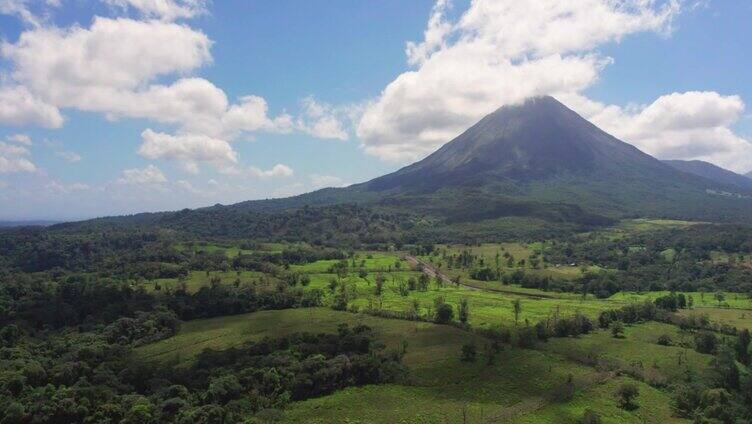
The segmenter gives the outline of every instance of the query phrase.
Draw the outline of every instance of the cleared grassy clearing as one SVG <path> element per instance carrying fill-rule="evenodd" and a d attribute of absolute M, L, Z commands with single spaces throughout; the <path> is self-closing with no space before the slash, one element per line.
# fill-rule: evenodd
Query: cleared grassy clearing
<path fill-rule="evenodd" d="M 263 273 L 254 271 L 240 271 L 240 274 L 236 271 L 212 271 L 207 275 L 207 271 L 190 271 L 185 280 L 187 291 L 192 293 L 197 291 L 202 287 L 209 286 L 212 278 L 219 278 L 221 284 L 232 284 L 238 279 L 243 283 L 254 282 L 266 278 Z M 170 288 L 175 289 L 181 284 L 180 280 L 176 278 L 169 278 L 167 279 L 158 279 L 145 283 L 144 286 L 147 290 L 154 290 L 157 285 L 163 290 Z"/>
<path fill-rule="evenodd" d="M 693 314 L 705 314 L 713 322 L 719 324 L 724 324 L 741 329 L 745 329 L 752 330 L 752 310 L 744 310 L 729 308 L 706 308 L 704 307 L 691 310 L 683 310 L 679 311 L 679 315 L 687 316 Z"/>
<path fill-rule="evenodd" d="M 626 327 L 624 338 L 613 338 L 609 331 L 602 330 L 577 338 L 552 339 L 540 348 L 547 351 L 557 353 L 573 360 L 591 364 L 601 364 L 626 371 L 634 375 L 640 375 L 646 381 L 651 381 L 659 384 L 679 380 L 685 376 L 687 368 L 698 373 L 702 377 L 709 377 L 708 366 L 712 356 L 698 353 L 693 348 L 693 335 L 682 332 L 675 326 L 654 322 L 649 322 Z M 672 346 L 662 346 L 657 343 L 659 336 L 666 334 L 672 339 Z"/>
<path fill-rule="evenodd" d="M 358 252 L 354 258 L 347 258 L 348 266 L 354 269 L 364 268 L 370 272 L 374 272 L 378 271 L 387 272 L 400 269 L 408 270 L 409 266 L 397 253 L 377 252 Z M 337 264 L 341 260 L 322 260 L 301 265 L 293 265 L 289 268 L 294 271 L 305 273 L 326 273 L 330 271 L 331 267 Z"/>
<path fill-rule="evenodd" d="M 229 258 L 233 258 L 241 254 L 251 254 L 255 252 L 280 253 L 286 247 L 292 247 L 281 243 L 260 243 L 257 245 L 257 249 L 241 249 L 240 247 L 233 245 L 214 244 L 204 243 L 183 243 L 175 245 L 175 249 L 181 251 L 192 251 L 195 253 L 203 252 L 212 254 L 218 252 L 222 252 Z"/>
<path fill-rule="evenodd" d="M 417 279 L 420 273 L 413 271 L 402 271 L 383 274 L 386 280 L 381 297 L 375 294 L 375 274 L 369 274 L 364 280 L 353 274 L 342 280 L 348 287 L 349 305 L 355 305 L 360 309 L 379 308 L 390 311 L 400 312 L 413 311 L 414 302 L 418 302 L 418 311 L 420 315 L 431 316 L 435 299 L 440 296 L 444 298 L 445 302 L 452 305 L 456 315 L 461 299 L 467 298 L 470 312 L 469 324 L 476 327 L 495 328 L 502 326 L 513 326 L 515 322 L 512 302 L 519 299 L 522 304 L 522 311 L 519 317 L 519 325 L 524 324 L 526 320 L 532 324 L 555 315 L 568 316 L 578 312 L 595 319 L 601 311 L 622 306 L 622 303 L 596 299 L 591 297 L 585 300 L 576 295 L 564 294 L 560 297 L 554 297 L 549 293 L 525 289 L 521 289 L 519 294 L 504 292 L 493 292 L 446 284 L 441 288 L 437 288 L 433 280 L 428 290 L 424 292 L 415 290 L 402 297 L 398 290 L 399 281 L 405 281 L 411 277 Z M 333 274 L 310 274 L 311 282 L 308 288 L 318 288 L 324 290 L 327 302 L 331 302 L 334 295 L 329 289 L 329 281 L 339 279 Z M 549 296 L 544 298 L 533 298 L 534 293 Z"/>
<path fill-rule="evenodd" d="M 559 423 L 564 424 L 568 423 L 575 424 L 580 423 L 585 410 L 590 409 L 598 413 L 603 423 L 687 423 L 691 421 L 672 416 L 669 395 L 644 383 L 636 381 L 626 377 L 620 377 L 608 381 L 603 384 L 578 392 L 570 402 L 564 403 L 553 403 L 531 413 L 515 417 L 511 422 L 519 424 Z M 638 386 L 640 392 L 635 402 L 640 406 L 635 411 L 629 411 L 619 408 L 615 400 L 614 393 L 620 384 L 630 381 Z"/>
<path fill-rule="evenodd" d="M 669 295 L 670 291 L 654 291 L 652 292 L 643 292 L 639 293 L 631 292 L 620 292 L 613 295 L 608 299 L 621 302 L 640 302 L 646 300 L 654 300 L 659 297 Z M 738 309 L 752 309 L 752 298 L 745 294 L 739 293 L 723 292 L 724 299 L 720 304 L 727 308 Z M 689 292 L 681 292 L 686 296 L 692 296 L 694 307 L 698 309 L 713 308 L 717 308 L 719 303 L 715 298 L 713 293 Z"/>

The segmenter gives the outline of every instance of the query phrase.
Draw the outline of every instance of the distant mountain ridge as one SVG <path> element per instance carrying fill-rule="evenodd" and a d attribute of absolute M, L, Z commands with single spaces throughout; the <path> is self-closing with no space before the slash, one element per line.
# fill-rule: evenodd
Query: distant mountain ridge
<path fill-rule="evenodd" d="M 737 188 L 748 191 L 752 191 L 752 180 L 750 177 L 738 174 L 715 165 L 704 161 L 696 160 L 687 161 L 683 160 L 664 160 L 663 162 L 681 171 L 700 176 L 719 183 L 737 187 Z"/>

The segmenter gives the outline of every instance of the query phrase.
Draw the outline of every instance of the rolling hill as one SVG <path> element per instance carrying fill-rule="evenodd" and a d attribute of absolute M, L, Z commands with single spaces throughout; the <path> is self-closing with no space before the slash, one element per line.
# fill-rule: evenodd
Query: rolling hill
<path fill-rule="evenodd" d="M 737 189 L 747 191 L 752 191 L 752 179 L 746 176 L 738 174 L 704 161 L 696 160 L 689 161 L 679 160 L 664 160 L 665 163 L 681 171 L 699 176 L 721 184 L 737 187 Z"/>

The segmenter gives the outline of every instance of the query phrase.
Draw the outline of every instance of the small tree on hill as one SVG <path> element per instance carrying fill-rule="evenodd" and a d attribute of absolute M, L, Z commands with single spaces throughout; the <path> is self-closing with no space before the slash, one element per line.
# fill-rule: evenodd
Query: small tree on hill
<path fill-rule="evenodd" d="M 461 360 L 467 362 L 474 362 L 477 354 L 477 350 L 474 342 L 471 341 L 463 344 L 461 354 Z"/>
<path fill-rule="evenodd" d="M 718 306 L 720 307 L 722 302 L 725 300 L 725 296 L 723 292 L 719 291 L 716 291 L 714 295 L 714 299 L 718 302 Z"/>
<path fill-rule="evenodd" d="M 521 302 L 519 299 L 515 299 L 512 303 L 513 312 L 515 317 L 515 326 L 519 325 L 518 324 L 519 316 L 522 310 Z"/>
<path fill-rule="evenodd" d="M 460 301 L 459 305 L 458 314 L 459 321 L 464 324 L 466 324 L 468 320 L 469 316 L 469 307 L 467 298 L 463 297 Z"/>
<path fill-rule="evenodd" d="M 617 389 L 615 394 L 617 402 L 622 409 L 631 410 L 635 409 L 639 406 L 635 402 L 635 400 L 639 394 L 639 388 L 633 383 L 622 383 Z"/>
<path fill-rule="evenodd" d="M 612 336 L 615 338 L 623 338 L 624 336 L 624 326 L 622 322 L 620 321 L 616 321 L 612 322 L 610 327 Z"/>

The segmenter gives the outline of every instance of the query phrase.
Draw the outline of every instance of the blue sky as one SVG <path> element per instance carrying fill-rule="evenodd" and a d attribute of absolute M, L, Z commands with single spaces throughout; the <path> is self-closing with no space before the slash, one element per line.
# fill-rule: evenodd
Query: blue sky
<path fill-rule="evenodd" d="M 503 0 L 449 1 L 269 1 L 135 0 L 48 1 L 0 0 L 0 219 L 68 219 L 199 206 L 297 194 L 318 188 L 360 182 L 396 169 L 426 155 L 495 108 L 535 95 L 551 94 L 609 132 L 660 158 L 703 159 L 742 173 L 752 169 L 752 120 L 745 102 L 752 100 L 750 5 L 745 1 L 623 1 L 585 0 L 566 5 L 550 0 L 533 5 Z"/>

